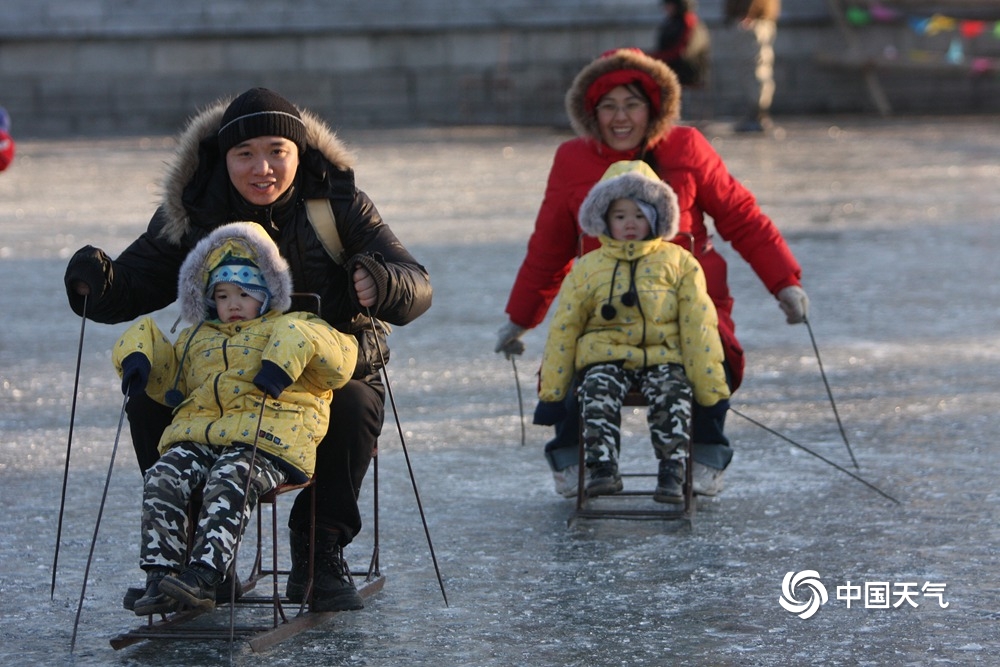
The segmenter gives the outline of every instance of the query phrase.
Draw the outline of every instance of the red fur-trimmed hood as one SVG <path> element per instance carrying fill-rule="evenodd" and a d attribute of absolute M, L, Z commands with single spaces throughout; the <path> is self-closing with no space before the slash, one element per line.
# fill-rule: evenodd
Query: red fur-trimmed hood
<path fill-rule="evenodd" d="M 659 102 L 653 99 L 653 106 L 650 111 L 650 121 L 645 144 L 650 145 L 666 134 L 680 115 L 681 87 L 676 76 L 666 64 L 632 48 L 622 48 L 604 54 L 585 66 L 576 76 L 565 97 L 565 106 L 573 130 L 580 136 L 600 141 L 600 134 L 592 99 L 588 101 L 588 90 L 604 76 L 626 70 L 633 70 L 636 74 L 636 82 L 641 81 L 646 89 L 658 94 Z"/>

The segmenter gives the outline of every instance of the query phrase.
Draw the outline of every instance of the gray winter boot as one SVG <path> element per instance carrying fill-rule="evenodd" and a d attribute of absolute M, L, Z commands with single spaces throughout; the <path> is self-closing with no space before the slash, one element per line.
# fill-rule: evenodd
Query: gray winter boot
<path fill-rule="evenodd" d="M 364 608 L 363 600 L 357 590 L 350 575 L 349 567 L 343 557 L 338 534 L 318 530 L 315 551 L 313 598 L 310 610 L 316 612 L 355 610 Z M 308 577 L 308 559 L 309 549 L 308 534 L 292 531 L 290 537 L 292 560 L 292 568 L 286 586 L 286 596 L 292 603 L 301 603 L 305 594 L 305 590 Z"/>

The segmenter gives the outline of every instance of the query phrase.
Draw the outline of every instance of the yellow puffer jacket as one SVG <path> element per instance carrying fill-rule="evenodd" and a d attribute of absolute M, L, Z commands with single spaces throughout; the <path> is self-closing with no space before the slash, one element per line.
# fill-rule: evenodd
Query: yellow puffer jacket
<path fill-rule="evenodd" d="M 167 393 L 176 391 L 183 397 L 160 441 L 158 450 L 162 453 L 178 442 L 190 441 L 219 446 L 254 442 L 259 423 L 258 448 L 289 473 L 289 481 L 306 481 L 315 469 L 316 447 L 328 430 L 332 392 L 350 380 L 358 356 L 355 338 L 335 330 L 318 317 L 302 312 L 283 314 L 274 309 L 255 320 L 226 323 L 206 321 L 183 330 L 173 345 L 150 317 L 143 318 L 127 330 L 113 348 L 113 361 L 118 374 L 122 374 L 122 361 L 131 353 L 140 352 L 149 360 L 151 369 L 146 391 L 155 400 L 168 405 Z M 275 399 L 268 398 L 260 419 L 263 394 L 252 382 L 264 361 L 272 361 L 294 381 Z"/>
<path fill-rule="evenodd" d="M 730 396 L 723 368 L 723 352 L 718 332 L 716 309 L 707 294 L 704 274 L 699 263 L 688 251 L 662 238 L 639 241 L 619 241 L 600 234 L 601 247 L 577 260 L 562 284 L 543 355 L 539 396 L 542 401 L 562 401 L 569 391 L 576 373 L 596 363 L 621 362 L 626 368 L 635 369 L 669 363 L 682 363 L 698 403 L 708 407 Z M 632 281 L 638 301 L 631 307 L 622 303 L 622 296 L 628 293 Z M 601 310 L 609 314 L 613 308 L 614 314 L 607 320 Z"/>

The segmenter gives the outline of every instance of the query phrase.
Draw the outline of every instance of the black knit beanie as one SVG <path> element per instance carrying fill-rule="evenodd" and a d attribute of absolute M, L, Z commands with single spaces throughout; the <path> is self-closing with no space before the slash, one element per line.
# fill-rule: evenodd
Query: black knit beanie
<path fill-rule="evenodd" d="M 276 93 L 264 88 L 254 88 L 245 92 L 232 101 L 225 111 L 221 121 L 218 133 L 219 148 L 222 154 L 226 154 L 230 148 L 246 140 L 262 136 L 277 136 L 285 138 L 295 143 L 301 154 L 306 148 L 306 129 L 298 109 L 292 104 Z"/>

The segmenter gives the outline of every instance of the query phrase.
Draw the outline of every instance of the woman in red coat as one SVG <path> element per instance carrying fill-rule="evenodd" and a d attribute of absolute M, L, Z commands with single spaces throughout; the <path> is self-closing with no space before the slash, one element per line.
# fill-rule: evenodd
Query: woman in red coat
<path fill-rule="evenodd" d="M 731 244 L 750 265 L 770 293 L 774 294 L 790 325 L 805 320 L 809 303 L 800 281 L 801 269 L 774 223 L 761 211 L 753 195 L 730 174 L 721 158 L 698 129 L 674 124 L 679 116 L 681 88 L 674 73 L 663 63 L 635 49 L 619 49 L 604 54 L 583 68 L 570 86 L 565 102 L 571 125 L 578 136 L 561 144 L 556 152 L 535 227 L 507 303 L 508 322 L 500 329 L 496 350 L 508 356 L 524 352 L 521 334 L 541 323 L 574 259 L 596 247 L 596 239 L 582 235 L 577 218 L 582 200 L 612 162 L 623 160 L 644 160 L 676 191 L 679 200 L 680 232 L 674 240 L 692 252 L 703 265 L 710 294 L 717 308 L 729 382 L 733 391 L 741 384 L 744 367 L 743 351 L 735 335 L 725 259 L 715 250 L 704 219 L 711 216 L 718 235 Z M 723 431 L 728 402 L 724 401 L 711 409 L 695 406 L 693 423 L 695 493 L 712 496 L 722 489 L 722 474 L 732 458 L 732 450 Z M 577 421 L 575 405 L 566 405 L 567 419 L 556 406 L 542 404 L 536 414 L 536 423 L 556 424 L 556 438 L 546 445 L 546 456 L 555 475 L 557 492 L 568 497 L 576 495 Z"/>

